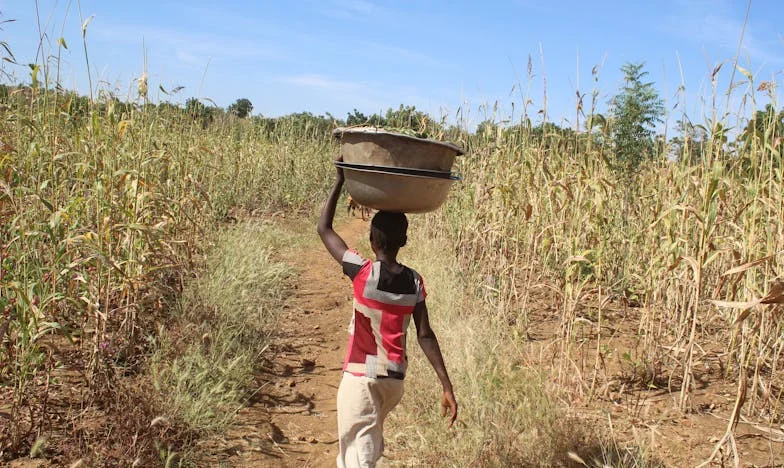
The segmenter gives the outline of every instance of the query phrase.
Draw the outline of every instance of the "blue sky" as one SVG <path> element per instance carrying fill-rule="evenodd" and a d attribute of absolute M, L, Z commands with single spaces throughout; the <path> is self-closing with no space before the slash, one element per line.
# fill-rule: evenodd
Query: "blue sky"
<path fill-rule="evenodd" d="M 160 1 L 37 0 L 46 56 L 57 55 L 57 39 L 63 36 L 68 46 L 61 60 L 62 85 L 85 93 L 89 90 L 81 38 L 81 18 L 94 17 L 87 27 L 87 44 L 94 86 L 124 97 L 135 97 L 135 79 L 143 73 L 145 53 L 152 100 L 183 102 L 191 96 L 209 98 L 224 108 L 241 96 L 252 100 L 255 114 L 275 116 L 302 111 L 345 117 L 354 107 L 367 114 L 405 103 L 454 121 L 459 109 L 470 126 L 496 113 L 496 120 L 519 119 L 528 95 L 528 115 L 541 120 L 546 79 L 548 119 L 566 125 L 575 125 L 576 91 L 588 95 L 583 104 L 588 108 L 591 91 L 598 88 L 600 111 L 620 86 L 622 63 L 643 61 L 675 121 L 684 110 L 693 121 L 700 122 L 712 95 L 711 71 L 720 63 L 725 63 L 716 77 L 719 107 L 722 112 L 746 11 L 746 2 L 737 0 L 587 1 L 537 1 L 533 0 L 477 1 L 298 0 L 292 1 Z M 784 67 L 784 4 L 779 0 L 753 0 L 738 63 L 754 77 L 755 86 L 765 79 L 781 84 Z M 0 19 L 16 19 L 2 26 L 0 41 L 6 41 L 20 63 L 35 62 L 39 39 L 35 0 L 0 0 Z M 4 70 L 29 83 L 28 69 L 4 64 Z M 743 84 L 730 100 L 730 111 L 742 109 Z M 185 86 L 177 95 L 167 96 L 158 91 L 159 84 L 168 89 Z M 758 92 L 758 107 L 770 101 L 765 92 Z M 532 64 L 532 80 L 527 80 L 529 56 Z M 735 72 L 735 83 L 746 80 L 742 73 Z M 596 66 L 598 81 L 591 74 Z"/>

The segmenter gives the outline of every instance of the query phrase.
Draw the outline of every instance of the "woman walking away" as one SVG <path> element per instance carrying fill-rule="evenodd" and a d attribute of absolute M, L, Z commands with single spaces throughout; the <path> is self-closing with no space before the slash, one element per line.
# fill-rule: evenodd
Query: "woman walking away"
<path fill-rule="evenodd" d="M 337 177 L 322 211 L 318 224 L 318 232 L 329 253 L 342 265 L 343 273 L 352 280 L 354 297 L 347 352 L 343 367 L 343 377 L 338 390 L 337 403 L 339 442 L 338 467 L 374 467 L 383 453 L 383 424 L 387 415 L 401 400 L 407 363 L 406 350 L 406 333 L 412 316 L 416 327 L 418 343 L 438 376 L 443 389 L 442 415 L 450 414 L 450 428 L 457 417 L 457 405 L 436 336 L 430 326 L 425 299 L 426 293 L 422 277 L 413 270 L 397 262 L 398 250 L 406 244 L 407 219 L 403 213 L 379 212 L 371 220 L 370 241 L 375 257 L 374 262 L 364 258 L 355 251 L 350 249 L 332 227 L 336 206 L 344 180 L 342 169 L 337 168 Z"/>

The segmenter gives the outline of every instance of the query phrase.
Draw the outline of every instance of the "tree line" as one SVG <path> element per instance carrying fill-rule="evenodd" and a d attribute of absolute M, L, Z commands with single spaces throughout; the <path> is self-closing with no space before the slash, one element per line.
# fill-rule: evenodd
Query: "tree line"
<path fill-rule="evenodd" d="M 373 125 L 425 138 L 463 140 L 469 136 L 480 137 L 491 140 L 520 134 L 546 147 L 571 145 L 578 151 L 598 148 L 609 163 L 620 170 L 633 172 L 642 162 L 662 157 L 696 163 L 709 151 L 711 157 L 723 157 L 739 153 L 752 147 L 780 156 L 784 150 L 784 109 L 777 109 L 770 104 L 754 113 L 734 141 L 729 141 L 728 129 L 719 123 L 708 126 L 693 123 L 685 117 L 677 122 L 677 135 L 668 140 L 658 131 L 664 117 L 664 105 L 652 82 L 645 80 L 648 74 L 644 69 L 644 63 L 626 63 L 621 68 L 624 78 L 623 85 L 607 104 L 607 114 L 593 113 L 586 117 L 582 128 L 576 130 L 550 122 L 542 122 L 535 125 L 528 119 L 513 125 L 502 125 L 491 120 L 481 121 L 473 132 L 447 124 L 445 118 L 436 119 L 413 106 L 404 105 L 368 115 L 354 108 L 343 120 L 328 113 L 321 115 L 303 112 L 273 118 L 252 114 L 254 106 L 248 98 L 240 98 L 224 109 L 209 99 L 188 98 L 183 106 L 166 101 L 156 104 L 146 101 L 142 104 L 124 101 L 110 95 L 91 103 L 89 98 L 70 92 L 58 91 L 63 104 L 62 111 L 77 121 L 87 115 L 90 110 L 111 110 L 120 116 L 136 111 L 153 109 L 183 116 L 206 127 L 224 119 L 247 119 L 271 131 L 282 124 L 318 132 L 328 132 L 339 126 Z M 6 103 L 15 96 L 30 96 L 32 86 L 12 86 L 0 84 L 0 103 Z"/>

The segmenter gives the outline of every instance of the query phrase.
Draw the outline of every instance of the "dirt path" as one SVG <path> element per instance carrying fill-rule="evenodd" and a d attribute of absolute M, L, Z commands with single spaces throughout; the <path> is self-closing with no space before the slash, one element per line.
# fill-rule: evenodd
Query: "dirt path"
<path fill-rule="evenodd" d="M 339 266 L 316 240 L 287 260 L 298 272 L 292 293 L 281 314 L 279 329 L 260 372 L 256 377 L 258 388 L 256 396 L 237 416 L 235 423 L 223 436 L 205 442 L 202 451 L 209 454 L 203 462 L 213 465 L 257 467 L 334 467 L 337 450 L 336 394 L 341 375 L 351 303 L 350 283 L 342 274 Z M 361 238 L 367 234 L 368 222 L 351 218 L 337 229 L 350 246 L 357 246 Z"/>
<path fill-rule="evenodd" d="M 284 260 L 297 270 L 290 297 L 281 312 L 280 325 L 256 377 L 258 391 L 250 403 L 239 412 L 233 425 L 226 433 L 203 442 L 199 452 L 207 454 L 197 462 L 197 466 L 256 467 L 334 467 L 337 448 L 336 406 L 335 400 L 345 348 L 351 307 L 350 283 L 342 274 L 339 267 L 317 240 L 314 233 L 311 242 L 297 250 L 287 252 Z M 624 393 L 607 383 L 607 395 L 600 395 L 586 407 L 578 400 L 572 402 L 578 413 L 601 428 L 611 416 L 618 440 L 637 440 L 639 430 L 649 434 L 653 456 L 671 466 L 693 466 L 705 459 L 713 448 L 716 434 L 721 435 L 727 421 L 710 414 L 728 414 L 734 401 L 734 385 L 716 377 L 695 393 L 696 413 L 683 414 L 675 410 L 671 395 L 654 390 Z M 758 463 L 750 466 L 784 466 L 767 464 L 771 457 L 781 460 L 779 449 L 772 456 L 770 441 L 741 424 L 737 434 L 743 441 L 743 461 Z M 528 331 L 532 340 L 528 345 L 534 350 L 551 345 L 560 331 L 559 319 L 543 306 L 534 311 L 534 318 Z M 367 234 L 369 223 L 356 218 L 347 218 L 337 228 L 350 247 L 356 247 Z M 618 333 L 608 344 L 611 348 L 630 349 L 629 338 L 635 336 L 635 328 L 624 329 L 624 323 L 636 324 L 635 319 L 623 316 L 611 317 Z M 533 360 L 531 366 L 545 367 L 547 363 Z M 585 348 L 586 357 L 577 361 L 589 360 L 591 349 Z M 618 374 L 609 368 L 610 375 Z M 531 356 L 542 356 L 538 351 Z"/>

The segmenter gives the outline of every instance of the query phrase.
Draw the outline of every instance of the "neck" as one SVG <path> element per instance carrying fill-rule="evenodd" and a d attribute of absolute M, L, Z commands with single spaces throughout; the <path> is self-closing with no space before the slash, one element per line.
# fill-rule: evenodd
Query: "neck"
<path fill-rule="evenodd" d="M 393 253 L 376 252 L 376 259 L 379 261 L 386 263 L 393 264 L 397 264 L 397 260 L 396 258 L 397 252 Z"/>

